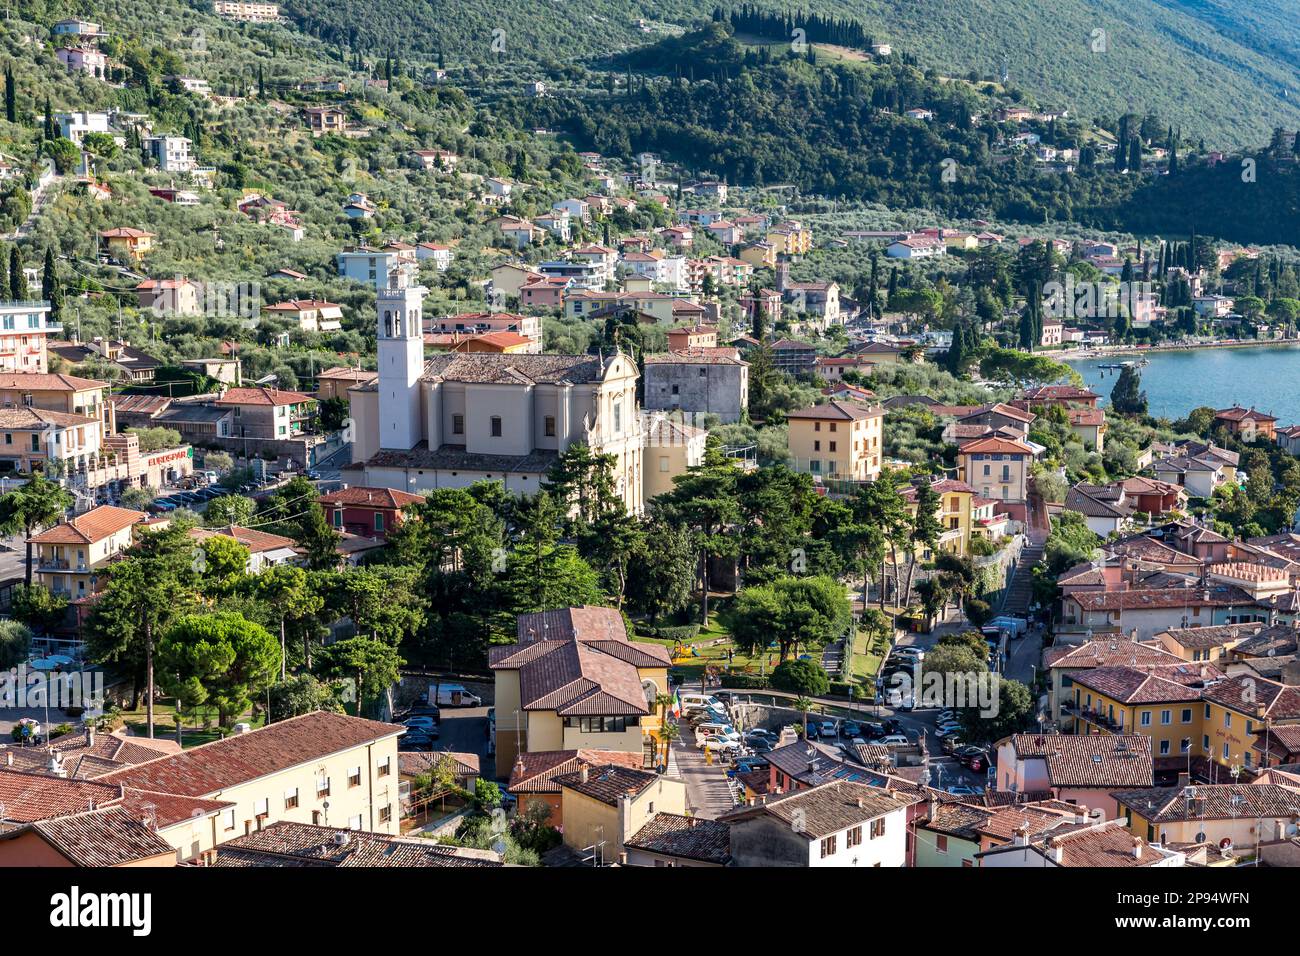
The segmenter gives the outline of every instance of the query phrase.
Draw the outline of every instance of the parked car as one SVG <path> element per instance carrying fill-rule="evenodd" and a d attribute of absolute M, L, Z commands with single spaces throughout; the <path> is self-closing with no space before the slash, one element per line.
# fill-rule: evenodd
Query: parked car
<path fill-rule="evenodd" d="M 709 734 L 697 741 L 697 747 L 707 752 L 738 753 L 740 749 L 740 743 L 715 734 Z"/>
<path fill-rule="evenodd" d="M 965 746 L 964 741 L 955 735 L 941 739 L 941 745 L 943 753 L 951 754 Z"/>
<path fill-rule="evenodd" d="M 951 722 L 956 721 L 958 717 L 957 711 L 953 709 L 949 708 L 940 711 L 936 716 L 937 723 Z"/>
<path fill-rule="evenodd" d="M 841 732 L 844 737 L 851 738 L 856 738 L 862 736 L 862 727 L 858 722 L 850 720 L 844 722 L 841 728 Z"/>
<path fill-rule="evenodd" d="M 735 767 L 736 771 L 741 773 L 761 771 L 765 771 L 770 767 L 770 763 L 766 757 L 761 755 L 746 755 L 737 759 Z"/>
<path fill-rule="evenodd" d="M 746 744 L 747 748 L 755 754 L 765 754 L 770 752 L 775 748 L 773 743 L 764 739 L 757 739 Z"/>
<path fill-rule="evenodd" d="M 977 791 L 969 786 L 961 785 L 956 785 L 948 788 L 947 792 L 953 795 L 976 795 Z"/>
<path fill-rule="evenodd" d="M 819 736 L 825 738 L 833 738 L 839 736 L 838 726 L 835 721 L 828 720 L 821 723 L 819 729 Z"/>
<path fill-rule="evenodd" d="M 908 746 L 911 742 L 905 735 L 899 734 L 890 734 L 872 741 L 874 744 L 886 746 Z"/>
<path fill-rule="evenodd" d="M 763 729 L 751 729 L 743 734 L 744 744 L 752 746 L 756 743 L 765 743 L 770 746 L 776 743 L 779 739 L 777 735 L 770 731 Z"/>
<path fill-rule="evenodd" d="M 958 748 L 952 753 L 962 765 L 973 771 L 978 772 L 986 770 L 988 766 L 988 753 L 982 748 L 969 745 Z"/>
<path fill-rule="evenodd" d="M 403 725 L 414 730 L 433 731 L 437 726 L 436 721 L 430 716 L 423 715 L 409 717 L 403 721 Z"/>
<path fill-rule="evenodd" d="M 897 732 L 889 727 L 890 720 L 882 722 L 868 722 L 863 724 L 861 729 L 864 735 L 870 738 L 875 738 L 882 737 L 890 733 Z"/>
<path fill-rule="evenodd" d="M 818 726 L 816 722 L 807 722 L 805 729 L 805 735 L 807 739 L 816 739 L 818 736 Z"/>
<path fill-rule="evenodd" d="M 961 725 L 957 720 L 946 720 L 944 721 L 940 721 L 936 726 L 936 732 L 941 736 L 948 731 L 951 730 L 959 729 Z"/>
<path fill-rule="evenodd" d="M 426 733 L 410 732 L 400 737 L 398 743 L 398 749 L 406 751 L 432 751 L 435 747 L 435 737 Z"/>
<path fill-rule="evenodd" d="M 881 721 L 880 724 L 884 729 L 884 733 L 895 734 L 899 734 L 903 733 L 903 728 L 901 722 L 896 718 L 890 717 Z"/>

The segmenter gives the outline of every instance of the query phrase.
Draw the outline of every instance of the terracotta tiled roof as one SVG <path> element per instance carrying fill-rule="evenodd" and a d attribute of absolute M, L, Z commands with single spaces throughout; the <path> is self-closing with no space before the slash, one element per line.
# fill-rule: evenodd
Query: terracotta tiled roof
<path fill-rule="evenodd" d="M 1145 671 L 1122 667 L 1099 667 L 1073 675 L 1073 682 L 1121 703 L 1156 703 L 1193 701 L 1200 698 L 1201 691 Z"/>
<path fill-rule="evenodd" d="M 424 496 L 394 489 L 371 487 L 350 487 L 321 496 L 318 500 L 324 505 L 337 506 L 362 506 L 389 509 L 400 509 L 412 504 L 422 504 L 426 500 Z"/>
<path fill-rule="evenodd" d="M 577 750 L 541 751 L 520 754 L 513 768 L 507 790 L 512 793 L 558 793 L 560 788 L 555 778 L 577 771 L 583 766 L 589 767 L 615 765 L 636 769 L 643 767 L 645 755 L 638 753 L 584 749 Z"/>
<path fill-rule="evenodd" d="M 0 803 L 3 807 L 0 822 L 30 822 L 83 811 L 93 806 L 110 804 L 122 798 L 122 787 L 101 782 L 68 779 L 8 769 L 0 767 Z"/>
<path fill-rule="evenodd" d="M 836 420 L 855 421 L 883 417 L 883 406 L 833 400 L 823 404 L 788 412 L 785 417 L 799 419 Z"/>
<path fill-rule="evenodd" d="M 39 391 L 85 391 L 108 388 L 108 383 L 60 373 L 40 373 L 22 372 L 20 373 L 0 373 L 0 390 Z"/>
<path fill-rule="evenodd" d="M 1265 629 L 1266 625 L 1259 622 L 1250 623 L 1169 629 L 1157 636 L 1166 636 L 1184 648 L 1206 649 L 1223 646 L 1252 636 Z M 1293 634 L 1295 630 L 1288 628 Z"/>
<path fill-rule="evenodd" d="M 1075 817 L 1074 813 L 1051 810 L 1031 804 L 1015 804 L 997 809 L 985 822 L 974 827 L 978 833 L 1002 840 L 1011 840 L 1017 831 L 1026 827 L 1031 834 L 1052 828 L 1066 821 L 1072 821 Z"/>
<path fill-rule="evenodd" d="M 1155 823 L 1183 820 L 1249 818 L 1262 817 L 1288 817 L 1300 815 L 1300 792 L 1275 784 L 1216 784 L 1212 785 L 1196 785 L 1189 794 L 1181 787 L 1161 787 L 1117 792 L 1113 794 L 1118 804 Z"/>
<path fill-rule="evenodd" d="M 937 804 L 929 816 L 929 820 L 924 825 L 925 829 L 972 841 L 978 840 L 980 827 L 986 824 L 996 811 L 986 808 L 963 803 Z"/>
<path fill-rule="evenodd" d="M 30 539 L 34 543 L 65 544 L 88 544 L 100 541 L 147 518 L 144 512 L 107 505 L 102 505 L 63 523 L 55 526 Z"/>
<path fill-rule="evenodd" d="M 447 867 L 502 866 L 499 857 L 494 852 L 443 845 L 425 838 L 406 838 L 370 832 L 346 830 L 281 821 L 225 843 L 218 848 L 215 866 L 276 866 L 381 867 Z"/>
<path fill-rule="evenodd" d="M 63 427 L 70 427 L 96 423 L 97 419 L 79 415 L 28 407 L 0 408 L 0 428 L 21 430 L 26 429 L 41 429 L 48 425 Z"/>
<path fill-rule="evenodd" d="M 476 353 L 449 352 L 432 357 L 426 362 L 422 378 L 427 381 L 449 381 L 484 384 L 519 384 L 568 382 L 574 384 L 586 384 L 602 380 L 604 374 L 601 357 L 588 355 L 583 356 Z"/>
<path fill-rule="evenodd" d="M 299 404 L 312 401 L 311 397 L 297 392 L 260 387 L 250 388 L 237 387 L 229 389 L 215 402 L 220 405 L 250 405 L 281 406 Z"/>
<path fill-rule="evenodd" d="M 711 820 L 668 813 L 656 813 L 642 828 L 625 841 L 625 846 L 659 854 L 721 865 L 730 861 L 730 826 Z"/>
<path fill-rule="evenodd" d="M 775 797 L 769 797 L 766 803 L 740 808 L 718 818 L 721 822 L 736 823 L 766 814 L 789 826 L 795 822 L 797 812 L 803 827 L 795 831 L 811 841 L 909 806 L 908 800 L 892 791 L 869 785 L 839 780 Z"/>
<path fill-rule="evenodd" d="M 1124 591 L 1082 592 L 1070 595 L 1068 599 L 1075 601 L 1086 611 L 1100 611 L 1156 609 L 1167 609 L 1184 607 L 1231 606 L 1249 606 L 1257 603 L 1246 591 L 1231 585 L 1218 585 L 1208 588 L 1185 588 L 1133 589 Z"/>
<path fill-rule="evenodd" d="M 1239 406 L 1235 406 L 1230 408 L 1216 411 L 1215 418 L 1230 421 L 1242 421 L 1251 420 L 1259 422 L 1276 422 L 1277 418 L 1251 408 L 1247 409 Z"/>
<path fill-rule="evenodd" d="M 117 806 L 95 810 L 90 810 L 53 819 L 42 820 L 30 824 L 30 829 L 74 865 L 81 867 L 114 867 L 156 857 L 174 855 L 176 851 L 171 845 L 126 808 Z"/>
<path fill-rule="evenodd" d="M 99 781 L 142 789 L 198 797 L 217 792 L 247 781 L 401 733 L 402 726 L 320 711 L 277 722 L 262 728 L 231 736 L 105 776 Z"/>
<path fill-rule="evenodd" d="M 296 542 L 290 538 L 254 529 L 244 528 L 240 526 L 229 525 L 221 528 L 192 528 L 189 532 L 190 537 L 201 542 L 217 536 L 232 538 L 245 547 L 253 554 L 284 549 L 292 549 L 296 547 Z"/>
<path fill-rule="evenodd" d="M 1033 450 L 1021 442 L 997 437 L 975 439 L 959 446 L 959 453 L 964 455 L 978 453 L 982 454 L 991 453 L 1000 454 L 1033 455 Z"/>
<path fill-rule="evenodd" d="M 1300 688 L 1245 674 L 1239 674 L 1214 683 L 1203 691 L 1204 698 L 1242 713 L 1269 717 L 1276 721 L 1283 720 L 1300 719 Z"/>
<path fill-rule="evenodd" d="M 1163 648 L 1125 639 L 1118 639 L 1111 641 L 1095 640 L 1070 648 L 1065 648 L 1066 653 L 1054 659 L 1049 666 L 1053 668 L 1089 668 L 1125 665 L 1129 666 L 1176 665 L 1184 663 L 1181 658 Z"/>
<path fill-rule="evenodd" d="M 1045 759 L 1049 781 L 1052 787 L 1073 788 L 1077 787 L 1124 788 L 1150 786 L 1153 782 L 1153 768 L 1150 738 L 1144 735 L 1068 735 L 1018 734 L 1011 738 L 1018 758 L 1040 757 Z"/>
<path fill-rule="evenodd" d="M 616 806 L 622 797 L 640 795 L 661 779 L 660 775 L 651 771 L 613 764 L 588 768 L 583 767 L 575 771 L 554 777 L 554 781 L 563 789 L 571 790 L 603 803 Z"/>
<path fill-rule="evenodd" d="M 480 772 L 480 759 L 479 754 L 442 751 L 432 752 L 402 752 L 398 754 L 399 772 L 405 776 L 413 776 L 429 772 L 446 760 L 452 761 L 455 773 L 464 776 L 478 776 Z"/>

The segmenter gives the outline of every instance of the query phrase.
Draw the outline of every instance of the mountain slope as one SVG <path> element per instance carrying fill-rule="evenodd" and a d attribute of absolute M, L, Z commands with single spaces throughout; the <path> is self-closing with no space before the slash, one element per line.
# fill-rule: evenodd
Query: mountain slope
<path fill-rule="evenodd" d="M 1248 4 L 1241 0 L 1055 0 L 1050 4 L 1027 0 L 811 0 L 795 6 L 861 21 L 869 31 L 943 74 L 996 77 L 1006 65 L 1012 83 L 1045 103 L 1069 107 L 1087 118 L 1114 116 L 1126 110 L 1156 112 L 1216 147 L 1242 146 L 1266 140 L 1274 127 L 1300 125 L 1300 81 L 1295 68 L 1300 36 L 1293 0 L 1269 0 Z M 598 56 L 654 38 L 638 27 L 638 19 L 686 24 L 712 15 L 714 0 L 435 0 L 286 0 L 285 9 L 313 32 L 345 44 L 354 36 L 364 48 L 443 52 L 451 65 L 480 62 L 491 57 L 494 36 L 504 42 L 504 58 L 520 60 Z M 756 6 L 783 12 L 793 5 L 775 0 L 757 0 Z M 1093 52 L 1096 30 L 1105 31 L 1105 52 Z"/>

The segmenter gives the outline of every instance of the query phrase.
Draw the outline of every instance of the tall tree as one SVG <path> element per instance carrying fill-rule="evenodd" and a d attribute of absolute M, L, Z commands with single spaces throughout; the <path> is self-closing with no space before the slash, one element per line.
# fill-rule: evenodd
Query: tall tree
<path fill-rule="evenodd" d="M 26 543 L 26 561 L 25 582 L 29 587 L 32 582 L 33 564 L 31 539 L 37 528 L 56 523 L 74 503 L 71 494 L 58 484 L 38 473 L 22 486 L 0 497 L 0 527 L 6 534 L 23 533 Z"/>

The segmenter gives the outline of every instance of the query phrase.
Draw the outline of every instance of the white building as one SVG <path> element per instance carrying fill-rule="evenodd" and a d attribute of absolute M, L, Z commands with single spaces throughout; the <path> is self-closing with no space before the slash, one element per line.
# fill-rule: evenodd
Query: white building
<path fill-rule="evenodd" d="M 425 361 L 421 314 L 424 288 L 381 289 L 378 296 L 378 380 L 349 390 L 357 438 L 353 444 L 353 461 L 364 464 L 365 484 L 419 493 L 439 487 L 466 487 L 478 480 L 498 480 L 512 493 L 534 494 L 557 456 L 579 441 L 597 453 L 614 454 L 616 491 L 632 513 L 643 508 L 643 436 L 636 396 L 637 368 L 628 356 L 444 353 Z"/>
<path fill-rule="evenodd" d="M 160 135 L 146 137 L 143 142 L 146 149 L 162 170 L 168 172 L 190 172 L 195 166 L 195 160 L 191 151 L 192 144 L 189 138 L 177 135 Z"/>
<path fill-rule="evenodd" d="M 730 823 L 732 859 L 737 867 L 904 867 L 907 859 L 907 809 L 913 799 L 899 792 L 848 781 L 837 781 L 768 798 L 766 802 L 746 806 L 719 817 L 720 822 Z"/>
<path fill-rule="evenodd" d="M 74 112 L 54 112 L 54 120 L 58 127 L 60 136 L 68 139 L 80 146 L 86 134 L 91 133 L 112 134 L 109 113 L 99 112 L 78 111 Z"/>

